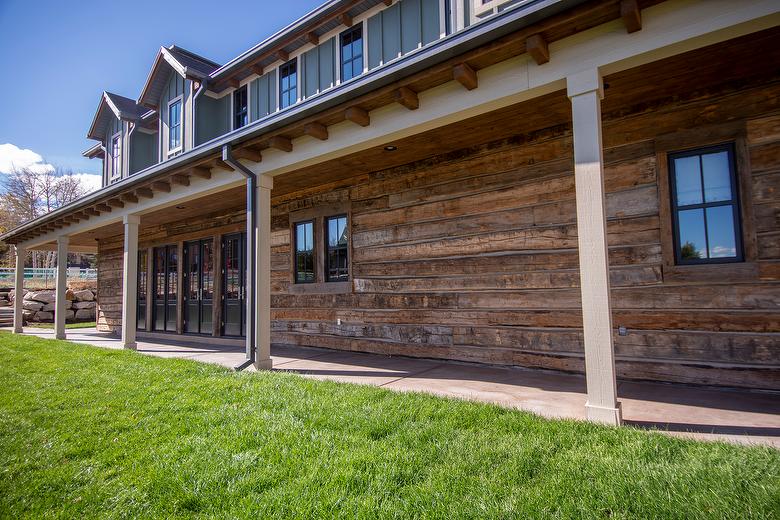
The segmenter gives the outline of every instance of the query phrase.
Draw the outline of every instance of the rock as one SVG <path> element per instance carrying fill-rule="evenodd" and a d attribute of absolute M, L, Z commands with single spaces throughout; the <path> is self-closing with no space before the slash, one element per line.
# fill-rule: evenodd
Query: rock
<path fill-rule="evenodd" d="M 15 290 L 11 290 L 9 293 L 9 299 L 10 301 L 14 301 L 15 295 Z M 23 289 L 23 295 L 25 295 L 29 292 L 25 289 Z"/>
<path fill-rule="evenodd" d="M 74 292 L 75 300 L 80 302 L 89 301 L 94 301 L 94 294 L 89 290 L 83 290 Z"/>
<path fill-rule="evenodd" d="M 35 321 L 47 322 L 55 320 L 54 319 L 54 313 L 50 312 L 40 311 L 36 314 L 35 319 Z"/>
<path fill-rule="evenodd" d="M 55 295 L 54 291 L 40 291 L 36 292 L 32 292 L 25 295 L 25 299 L 36 301 L 44 303 L 50 303 L 55 301 Z"/>
<path fill-rule="evenodd" d="M 29 300 L 25 300 L 23 303 L 23 309 L 36 312 L 41 310 L 44 305 L 45 304 L 35 301 Z"/>
<path fill-rule="evenodd" d="M 75 316 L 75 312 L 72 310 L 67 310 L 66 309 L 65 314 L 66 321 L 73 321 Z"/>
<path fill-rule="evenodd" d="M 54 311 L 55 309 L 55 303 L 47 303 L 49 304 L 45 304 L 40 310 L 45 312 Z"/>
<path fill-rule="evenodd" d="M 96 302 L 92 301 L 80 301 L 82 302 L 77 302 L 73 303 L 73 308 L 78 310 L 81 309 L 94 309 L 96 306 Z"/>
<path fill-rule="evenodd" d="M 37 313 L 34 311 L 23 310 L 23 319 L 27 321 L 31 320 L 35 315 Z"/>
<path fill-rule="evenodd" d="M 75 312 L 75 319 L 78 320 L 90 321 L 95 319 L 95 313 L 94 309 L 80 309 Z"/>
<path fill-rule="evenodd" d="M 69 289 L 66 292 L 65 298 L 67 301 L 71 301 L 75 300 L 75 292 Z"/>

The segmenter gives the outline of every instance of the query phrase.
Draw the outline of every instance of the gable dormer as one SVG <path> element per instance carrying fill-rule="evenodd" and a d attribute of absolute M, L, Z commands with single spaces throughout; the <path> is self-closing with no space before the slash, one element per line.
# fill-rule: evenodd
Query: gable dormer
<path fill-rule="evenodd" d="M 83 153 L 86 158 L 103 158 L 103 187 L 113 183 L 156 163 L 157 155 L 156 118 L 152 117 L 154 113 L 148 109 L 137 104 L 134 100 L 108 92 L 103 92 L 100 102 L 87 137 L 100 142 Z"/>
<path fill-rule="evenodd" d="M 209 74 L 220 66 L 216 63 L 176 46 L 161 47 L 138 101 L 140 105 L 156 111 L 159 121 L 158 161 L 163 161 L 181 154 L 193 148 L 195 144 L 195 100 L 199 88 L 207 81 Z"/>

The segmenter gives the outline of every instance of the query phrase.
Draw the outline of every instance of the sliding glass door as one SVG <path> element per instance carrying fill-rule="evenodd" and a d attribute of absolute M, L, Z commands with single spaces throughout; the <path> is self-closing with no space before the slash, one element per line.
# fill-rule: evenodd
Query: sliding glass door
<path fill-rule="evenodd" d="M 184 263 L 185 267 L 184 276 L 184 306 L 185 310 L 184 323 L 184 332 L 194 334 L 211 334 L 213 330 L 212 320 L 213 304 L 214 282 L 213 239 L 209 238 L 201 240 L 186 242 L 184 246 Z"/>

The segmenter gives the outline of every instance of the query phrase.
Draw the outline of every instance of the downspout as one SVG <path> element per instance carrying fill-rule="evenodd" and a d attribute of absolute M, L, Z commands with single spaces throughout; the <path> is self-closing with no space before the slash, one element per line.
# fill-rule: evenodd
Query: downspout
<path fill-rule="evenodd" d="M 247 259 L 249 264 L 247 285 L 248 290 L 246 328 L 246 360 L 233 369 L 237 371 L 243 370 L 254 363 L 256 350 L 255 337 L 255 312 L 256 300 L 255 289 L 256 267 L 256 252 L 255 241 L 257 226 L 256 222 L 257 200 L 256 192 L 257 178 L 255 174 L 232 156 L 231 145 L 225 144 L 222 148 L 222 160 L 228 165 L 243 175 L 247 180 L 246 204 L 247 208 Z"/>

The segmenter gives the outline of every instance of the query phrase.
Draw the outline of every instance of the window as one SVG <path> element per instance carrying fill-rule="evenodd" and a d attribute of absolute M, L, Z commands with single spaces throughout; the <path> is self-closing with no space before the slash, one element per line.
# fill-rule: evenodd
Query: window
<path fill-rule="evenodd" d="M 743 257 L 733 144 L 727 144 L 677 153 L 669 154 L 670 188 L 671 193 L 675 259 L 678 264 L 719 263 L 741 261 Z"/>
<path fill-rule="evenodd" d="M 248 109 L 247 86 L 245 85 L 233 93 L 233 103 L 234 125 L 234 130 L 245 126 L 248 122 Z"/>
<path fill-rule="evenodd" d="M 138 280 L 137 297 L 137 328 L 140 330 L 146 330 L 146 313 L 147 305 L 148 283 L 147 256 L 149 252 L 145 249 L 138 251 L 138 267 L 137 276 Z"/>
<path fill-rule="evenodd" d="M 116 134 L 112 137 L 111 146 L 111 177 L 114 178 L 121 176 L 121 165 L 120 159 L 121 149 L 121 134 Z"/>
<path fill-rule="evenodd" d="M 169 135 L 168 152 L 171 153 L 180 150 L 182 146 L 181 137 L 181 98 L 178 98 L 170 103 L 168 107 L 168 117 Z"/>
<path fill-rule="evenodd" d="M 341 53 L 341 81 L 345 82 L 363 73 L 363 48 L 362 25 L 358 25 L 341 33 L 340 39 Z"/>
<path fill-rule="evenodd" d="M 325 228 L 326 238 L 325 242 L 326 252 L 326 265 L 325 269 L 326 281 L 330 282 L 345 281 L 349 281 L 348 260 L 348 252 L 347 219 L 346 215 L 330 217 L 325 219 Z"/>
<path fill-rule="evenodd" d="M 295 283 L 311 283 L 315 282 L 314 243 L 314 221 L 298 222 L 295 226 Z"/>
<path fill-rule="evenodd" d="M 279 72 L 280 76 L 280 110 L 297 103 L 297 63 L 296 59 L 294 59 L 280 66 Z"/>

